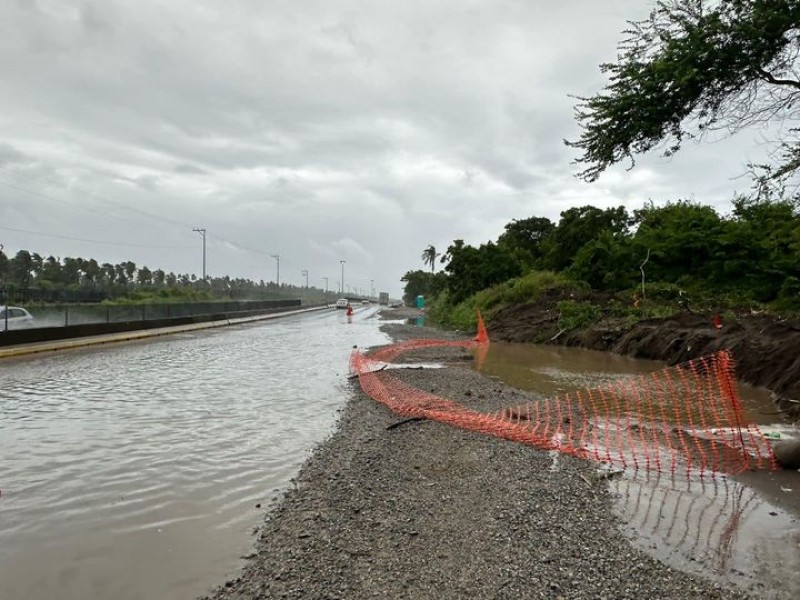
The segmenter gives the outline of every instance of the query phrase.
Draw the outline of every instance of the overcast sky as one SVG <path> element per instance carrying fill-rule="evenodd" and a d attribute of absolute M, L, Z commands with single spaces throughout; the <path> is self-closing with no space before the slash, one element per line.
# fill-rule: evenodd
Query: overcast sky
<path fill-rule="evenodd" d="M 0 10 L 0 242 L 10 257 L 23 248 L 46 256 L 95 258 L 101 262 L 135 261 L 138 266 L 202 274 L 202 240 L 192 227 L 207 229 L 207 274 L 275 280 L 278 254 L 282 281 L 308 284 L 339 289 L 343 259 L 345 285 L 368 292 L 371 283 L 399 298 L 404 272 L 424 267 L 419 255 L 429 243 L 442 252 L 456 238 L 475 245 L 497 239 L 507 222 L 536 215 L 558 220 L 560 211 L 579 205 L 640 207 L 648 199 L 658 204 L 684 198 L 711 204 L 726 212 L 735 191 L 748 189 L 744 164 L 763 158 L 762 131 L 745 132 L 734 138 L 688 147 L 669 161 L 654 154 L 639 161 L 635 169 L 615 168 L 590 185 L 575 178 L 574 153 L 562 141 L 578 137 L 570 95 L 591 95 L 606 83 L 597 65 L 614 59 L 626 20 L 644 18 L 654 3 L 643 0 L 350 0 L 2 0 Z"/>

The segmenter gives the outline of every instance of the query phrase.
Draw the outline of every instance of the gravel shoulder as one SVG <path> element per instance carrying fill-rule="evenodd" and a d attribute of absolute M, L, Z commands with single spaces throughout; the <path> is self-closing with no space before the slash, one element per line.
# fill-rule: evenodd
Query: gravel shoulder
<path fill-rule="evenodd" d="M 738 598 L 747 596 L 669 568 L 631 546 L 618 529 L 606 484 L 593 464 L 566 456 L 553 457 L 547 452 L 426 421 L 405 421 L 362 393 L 356 380 L 352 380 L 352 398 L 341 412 L 338 429 L 315 450 L 288 491 L 268 513 L 252 554 L 241 574 L 206 597 L 215 600 L 262 598 L 426 598 Z M 419 388 L 482 409 L 510 405 L 534 397 L 477 374 L 468 367 L 466 350 L 429 349 L 406 360 L 441 361 L 446 368 L 397 369 L 397 376 Z M 396 339 L 453 336 L 433 329 L 386 323 L 383 327 Z"/>

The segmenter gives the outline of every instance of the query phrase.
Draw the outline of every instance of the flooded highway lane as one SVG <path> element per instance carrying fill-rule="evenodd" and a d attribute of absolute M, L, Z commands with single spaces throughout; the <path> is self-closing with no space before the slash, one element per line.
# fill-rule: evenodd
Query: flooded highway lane
<path fill-rule="evenodd" d="M 387 343 L 387 337 L 379 331 L 374 307 L 358 309 L 348 325 L 343 311 L 326 311 L 250 325 L 176 335 L 157 340 L 0 362 L 0 598 L 64 599 L 69 600 L 193 598 L 235 573 L 252 546 L 252 529 L 260 524 L 268 499 L 287 484 L 311 449 L 333 429 L 337 409 L 348 399 L 347 368 L 351 347 Z"/>

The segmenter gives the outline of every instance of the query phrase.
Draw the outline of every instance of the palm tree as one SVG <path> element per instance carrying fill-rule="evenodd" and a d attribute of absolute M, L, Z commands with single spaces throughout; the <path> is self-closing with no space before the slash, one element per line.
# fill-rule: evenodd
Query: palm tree
<path fill-rule="evenodd" d="M 435 261 L 438 256 L 440 256 L 440 253 L 437 253 L 435 248 L 433 245 L 429 245 L 423 252 L 421 256 L 424 263 L 429 264 L 431 268 L 431 272 L 434 273 L 435 267 Z"/>

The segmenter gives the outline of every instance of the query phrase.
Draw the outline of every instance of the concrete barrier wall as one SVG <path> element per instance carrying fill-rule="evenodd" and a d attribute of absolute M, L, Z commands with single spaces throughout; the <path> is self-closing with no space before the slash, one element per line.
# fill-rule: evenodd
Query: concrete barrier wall
<path fill-rule="evenodd" d="M 0 332 L 0 347 L 31 343 L 61 340 L 131 331 L 160 328 L 256 316 L 282 312 L 300 308 L 301 300 L 277 300 L 272 307 L 253 310 L 237 310 L 229 312 L 217 312 L 191 316 L 104 323 L 95 323 L 54 327 L 32 328 Z"/>

